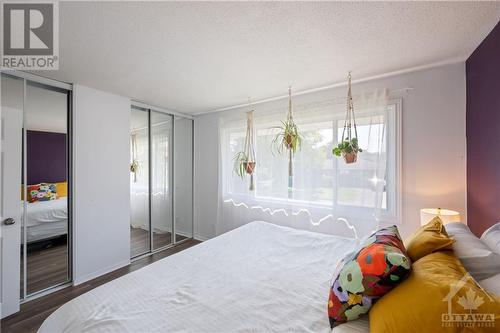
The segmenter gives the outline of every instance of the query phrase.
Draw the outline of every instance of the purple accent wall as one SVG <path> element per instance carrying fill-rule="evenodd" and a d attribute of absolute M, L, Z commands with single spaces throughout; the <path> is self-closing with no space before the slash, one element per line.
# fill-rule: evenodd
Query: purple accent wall
<path fill-rule="evenodd" d="M 28 185 L 44 182 L 59 182 L 66 181 L 67 168 L 66 147 L 66 134 L 62 133 L 56 133 L 27 130 L 27 175 Z"/>
<path fill-rule="evenodd" d="M 466 121 L 467 151 L 467 219 L 470 229 L 479 237 L 487 228 L 500 221 L 500 22 L 472 54 L 466 62 L 466 86 L 467 90 Z"/>

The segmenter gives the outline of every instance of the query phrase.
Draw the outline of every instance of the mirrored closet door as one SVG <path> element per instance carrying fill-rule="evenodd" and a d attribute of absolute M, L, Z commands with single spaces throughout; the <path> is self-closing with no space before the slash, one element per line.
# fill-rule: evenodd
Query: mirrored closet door
<path fill-rule="evenodd" d="M 185 239 L 192 238 L 193 234 L 192 193 L 192 153 L 192 120 L 174 116 L 170 114 L 149 109 L 134 106 L 131 111 L 130 142 L 130 189 L 131 211 L 130 226 L 131 258 L 136 258 L 143 255 L 164 249 Z"/>
<path fill-rule="evenodd" d="M 5 138 L 5 143 L 15 150 L 19 150 L 20 165 L 17 197 L 20 216 L 13 221 L 20 224 L 18 249 L 20 257 L 19 268 L 19 287 L 21 301 L 71 281 L 70 182 L 70 112 L 71 90 L 2 73 L 2 121 L 5 111 L 7 115 L 13 112 L 19 121 L 17 131 L 19 140 L 12 138 Z M 13 126 L 14 122 L 4 122 L 3 126 Z M 6 159 L 3 163 L 12 163 Z M 17 141 L 19 146 L 13 147 Z"/>
<path fill-rule="evenodd" d="M 153 251 L 163 248 L 169 245 L 173 242 L 172 234 L 174 229 L 173 222 L 173 216 L 172 165 L 173 148 L 172 141 L 173 116 L 167 114 L 151 111 L 150 116 L 151 121 L 150 125 L 151 135 L 151 194 L 150 198 L 151 202 L 151 223 Z"/>
<path fill-rule="evenodd" d="M 131 257 L 135 257 L 150 252 L 151 248 L 150 225 L 150 204 L 149 200 L 150 192 L 150 181 L 149 176 L 150 172 L 149 159 L 149 143 L 150 139 L 149 126 L 149 111 L 137 108 L 132 108 L 131 115 L 130 138 L 130 204 L 131 214 L 130 219 L 131 253 Z"/>
<path fill-rule="evenodd" d="M 69 92 L 64 90 L 27 81 L 26 88 L 26 99 L 24 119 L 24 140 L 25 178 L 27 186 L 23 195 L 25 204 L 24 227 L 22 238 L 26 255 L 22 258 L 26 261 L 24 271 L 26 275 L 25 286 L 27 296 L 57 285 L 70 281 L 69 249 L 68 242 L 68 178 L 69 162 L 68 118 Z"/>

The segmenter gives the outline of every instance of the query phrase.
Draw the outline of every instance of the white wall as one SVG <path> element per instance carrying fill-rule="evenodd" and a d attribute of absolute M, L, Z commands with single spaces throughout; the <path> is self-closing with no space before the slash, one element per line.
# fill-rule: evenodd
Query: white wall
<path fill-rule="evenodd" d="M 193 155 L 192 144 L 192 120 L 186 118 L 174 117 L 175 121 L 174 134 L 174 163 L 175 185 L 175 206 L 176 219 L 175 223 L 176 233 L 187 237 L 192 237 L 193 233 L 193 213 L 192 204 L 193 200 L 192 193 L 192 159 Z"/>
<path fill-rule="evenodd" d="M 426 207 L 441 207 L 459 211 L 465 220 L 466 214 L 465 123 L 465 63 L 458 63 L 390 77 L 382 79 L 353 85 L 354 94 L 381 88 L 393 90 L 409 87 L 414 89 L 403 95 L 402 127 L 403 155 L 402 205 L 403 211 L 400 231 L 404 237 L 420 226 L 419 209 Z M 195 237 L 201 239 L 212 238 L 215 234 L 215 224 L 217 220 L 218 194 L 218 120 L 222 113 L 216 113 L 197 117 L 195 121 Z M 346 95 L 346 87 L 321 92 L 316 94 L 333 97 Z M 287 104 L 286 100 L 256 106 L 256 109 L 270 107 L 278 103 Z M 241 112 L 244 110 L 234 110 L 226 112 Z"/>
<path fill-rule="evenodd" d="M 218 199 L 218 158 L 219 151 L 218 124 L 219 114 L 212 114 L 206 116 L 196 117 L 194 121 L 194 139 L 195 161 L 194 192 L 195 196 L 194 203 L 194 236 L 196 239 L 205 240 L 215 236 L 215 228 L 217 219 Z"/>
<path fill-rule="evenodd" d="M 76 285 L 130 263 L 130 233 L 129 148 L 130 102 L 127 98 L 92 89 L 81 85 L 74 85 L 73 104 L 73 148 L 74 160 L 73 233 L 74 237 L 73 256 L 73 278 Z"/>

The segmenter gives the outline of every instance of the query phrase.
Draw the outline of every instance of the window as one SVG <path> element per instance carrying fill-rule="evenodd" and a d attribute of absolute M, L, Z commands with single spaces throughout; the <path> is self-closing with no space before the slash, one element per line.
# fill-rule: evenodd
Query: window
<path fill-rule="evenodd" d="M 382 108 L 366 109 L 361 108 L 355 112 L 360 146 L 363 150 L 356 163 L 348 165 L 343 160 L 332 155 L 331 150 L 341 139 L 345 114 L 341 112 L 332 112 L 330 107 L 325 106 L 311 110 L 304 108 L 294 117 L 303 136 L 302 148 L 294 157 L 293 192 L 290 198 L 288 191 L 288 158 L 273 151 L 270 145 L 277 131 L 274 127 L 284 116 L 284 111 L 274 116 L 269 114 L 255 115 L 255 147 L 257 162 L 254 191 L 248 191 L 248 179 L 242 180 L 232 173 L 232 158 L 244 145 L 246 125 L 241 121 L 225 122 L 221 126 L 221 150 L 223 169 L 223 197 L 238 200 L 252 200 L 264 206 L 268 203 L 292 205 L 303 207 L 325 208 L 349 215 L 373 214 L 373 209 L 380 209 L 382 219 L 397 223 L 399 212 L 398 180 L 400 175 L 400 119 L 401 101 L 392 100 Z"/>

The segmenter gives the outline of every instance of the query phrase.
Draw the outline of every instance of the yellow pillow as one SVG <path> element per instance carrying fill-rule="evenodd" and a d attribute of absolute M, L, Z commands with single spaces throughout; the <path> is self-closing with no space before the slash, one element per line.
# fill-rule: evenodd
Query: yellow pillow
<path fill-rule="evenodd" d="M 439 250 L 445 250 L 452 249 L 453 239 L 448 236 L 441 220 L 439 217 L 436 217 L 425 225 L 419 228 L 414 234 L 404 241 L 405 247 L 409 256 L 413 262 L 429 254 Z"/>
<path fill-rule="evenodd" d="M 56 191 L 57 197 L 66 197 L 67 195 L 67 182 L 58 182 L 60 183 L 55 183 L 56 187 Z M 21 185 L 21 200 L 24 200 L 24 187 L 25 186 Z M 29 197 L 29 192 L 28 194 L 28 199 Z"/>
<path fill-rule="evenodd" d="M 500 299 L 484 291 L 473 279 L 454 255 L 452 251 L 440 251 L 426 256 L 412 264 L 412 271 L 407 279 L 375 303 L 369 312 L 370 332 L 398 332 L 497 332 L 500 327 Z"/>
<path fill-rule="evenodd" d="M 61 182 L 57 183 L 54 184 L 56 184 L 57 194 L 58 197 L 66 197 L 67 195 L 67 182 Z"/>

